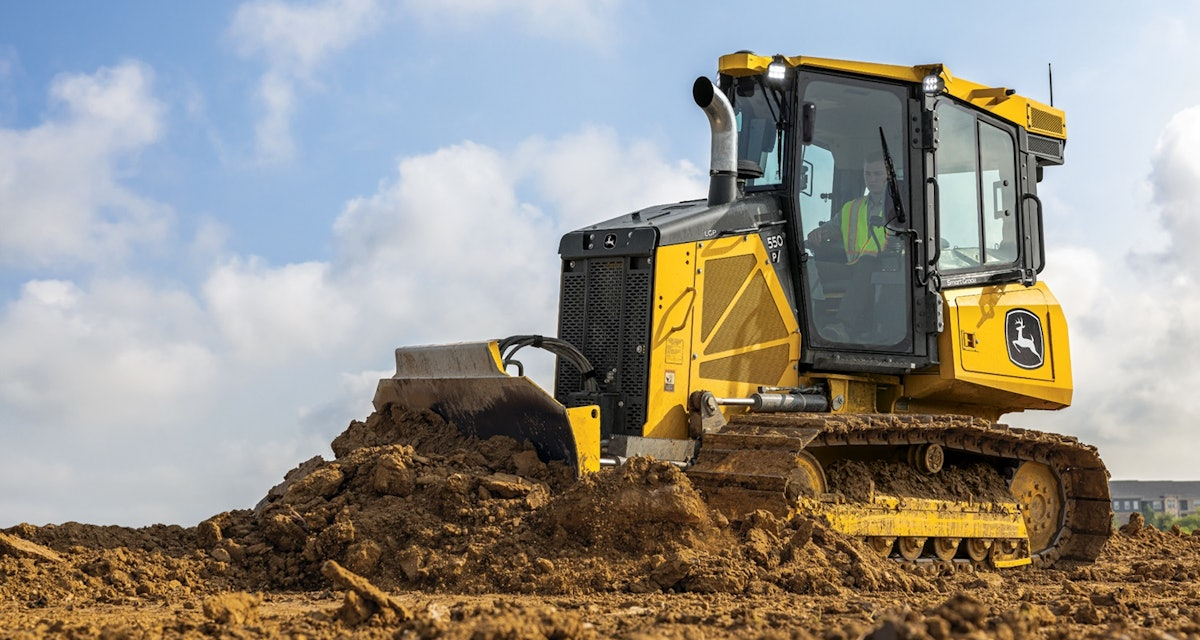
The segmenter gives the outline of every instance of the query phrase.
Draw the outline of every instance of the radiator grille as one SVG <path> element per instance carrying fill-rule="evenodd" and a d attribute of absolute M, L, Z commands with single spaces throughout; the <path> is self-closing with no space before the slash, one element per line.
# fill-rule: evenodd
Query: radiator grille
<path fill-rule="evenodd" d="M 605 390 L 622 394 L 623 409 L 613 427 L 615 432 L 640 435 L 646 419 L 646 410 L 652 278 L 650 264 L 645 257 L 628 257 L 576 259 L 564 262 L 560 309 L 559 337 L 577 346 L 592 363 Z M 557 400 L 569 406 L 584 404 L 582 400 L 572 401 L 569 395 L 583 390 L 581 377 L 570 363 L 560 361 L 557 368 L 555 390 Z"/>

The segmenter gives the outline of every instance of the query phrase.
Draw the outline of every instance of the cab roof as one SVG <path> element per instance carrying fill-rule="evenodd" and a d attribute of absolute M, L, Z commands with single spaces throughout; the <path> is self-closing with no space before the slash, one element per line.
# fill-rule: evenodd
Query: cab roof
<path fill-rule="evenodd" d="M 1035 133 L 1063 140 L 1066 139 L 1065 113 L 1061 110 L 1018 94 L 1004 87 L 990 87 L 953 76 L 944 64 L 931 64 L 904 66 L 801 56 L 763 56 L 747 52 L 740 52 L 721 56 L 719 64 L 719 73 L 736 77 L 764 74 L 772 61 L 779 59 L 793 68 L 811 68 L 912 83 L 921 83 L 926 76 L 933 74 L 940 76 L 944 82 L 944 93 Z"/>

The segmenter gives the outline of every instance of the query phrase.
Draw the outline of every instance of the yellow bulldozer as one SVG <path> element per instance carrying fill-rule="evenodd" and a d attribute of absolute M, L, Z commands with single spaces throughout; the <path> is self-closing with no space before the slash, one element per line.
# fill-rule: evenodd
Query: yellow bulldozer
<path fill-rule="evenodd" d="M 953 76 L 943 64 L 903 66 L 740 52 L 720 57 L 718 79 L 697 78 L 692 96 L 709 121 L 712 147 L 708 198 L 646 208 L 568 233 L 562 238 L 559 334 L 396 349 L 396 376 L 379 382 L 374 406 L 434 411 L 470 436 L 505 435 L 532 442 L 544 460 L 560 460 L 584 474 L 640 454 L 679 464 L 712 505 L 734 520 L 760 509 L 816 517 L 887 557 L 972 562 L 1002 567 L 1095 559 L 1112 531 L 1107 472 L 1095 449 L 1066 436 L 1008 427 L 995 421 L 1008 412 L 1067 407 L 1073 394 L 1067 326 L 1059 303 L 1038 276 L 1044 267 L 1043 207 L 1036 190 L 1045 168 L 1063 164 L 1065 113 L 1002 87 L 984 86 Z M 547 349 L 557 358 L 553 396 L 524 376 L 516 352 L 525 347 Z"/>

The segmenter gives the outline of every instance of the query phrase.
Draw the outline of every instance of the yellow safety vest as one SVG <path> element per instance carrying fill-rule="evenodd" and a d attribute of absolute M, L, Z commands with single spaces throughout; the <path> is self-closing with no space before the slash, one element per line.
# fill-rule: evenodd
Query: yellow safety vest
<path fill-rule="evenodd" d="M 859 260 L 863 255 L 876 255 L 881 253 L 887 242 L 886 230 L 882 225 L 871 229 L 869 219 L 868 197 L 861 197 L 847 203 L 843 207 L 841 217 L 842 234 L 848 263 L 853 264 Z"/>

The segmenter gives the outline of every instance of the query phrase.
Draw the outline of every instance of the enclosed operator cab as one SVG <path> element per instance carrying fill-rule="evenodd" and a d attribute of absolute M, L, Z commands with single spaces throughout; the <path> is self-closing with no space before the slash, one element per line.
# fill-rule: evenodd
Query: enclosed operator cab
<path fill-rule="evenodd" d="M 1044 263 L 1036 182 L 1042 166 L 1061 163 L 1065 131 L 1061 112 L 1020 97 L 1003 88 L 988 88 L 952 78 L 941 66 L 899 67 L 803 58 L 768 58 L 736 53 L 721 60 L 721 84 L 737 114 L 739 158 L 758 164 L 763 176 L 746 179 L 746 193 L 785 191 L 802 304 L 799 312 L 805 338 L 800 362 L 816 369 L 905 373 L 939 362 L 938 335 L 946 328 L 940 291 L 947 288 L 1014 283 L 1033 284 Z"/>

